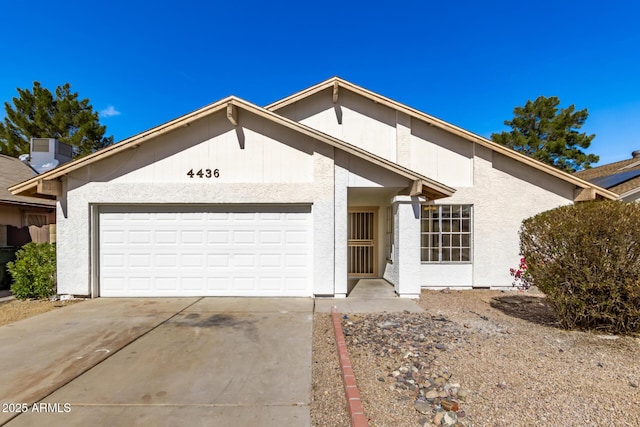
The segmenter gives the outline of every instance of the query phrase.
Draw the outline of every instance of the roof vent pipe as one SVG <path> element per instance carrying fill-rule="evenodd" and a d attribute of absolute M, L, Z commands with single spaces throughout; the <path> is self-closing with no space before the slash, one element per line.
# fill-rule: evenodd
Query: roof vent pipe
<path fill-rule="evenodd" d="M 636 150 L 631 153 L 633 158 L 640 158 L 640 150 Z"/>

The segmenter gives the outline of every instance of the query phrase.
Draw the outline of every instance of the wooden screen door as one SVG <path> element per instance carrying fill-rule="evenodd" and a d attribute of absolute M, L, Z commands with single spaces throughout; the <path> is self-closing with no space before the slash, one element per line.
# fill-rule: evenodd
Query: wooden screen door
<path fill-rule="evenodd" d="M 348 272 L 349 276 L 356 276 L 373 277 L 377 276 L 377 210 L 374 208 L 349 208 L 348 225 Z"/>

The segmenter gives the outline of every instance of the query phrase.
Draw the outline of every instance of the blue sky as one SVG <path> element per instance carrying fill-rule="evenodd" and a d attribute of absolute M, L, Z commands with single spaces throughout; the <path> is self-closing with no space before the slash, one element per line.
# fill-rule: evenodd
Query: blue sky
<path fill-rule="evenodd" d="M 31 88 L 35 79 L 51 90 L 68 81 L 81 98 L 89 98 L 94 108 L 104 113 L 101 121 L 118 141 L 232 94 L 262 106 L 336 75 L 485 137 L 506 129 L 502 122 L 513 117 L 513 108 L 541 95 L 560 97 L 562 107 L 588 108 L 590 115 L 583 130 L 597 135 L 589 151 L 601 156 L 600 164 L 625 159 L 640 145 L 640 3 L 626 0 L 611 2 L 547 0 L 532 2 L 493 1 L 396 1 L 392 2 L 352 1 L 303 2 L 299 1 L 137 1 L 4 1 L 0 15 L 0 100 L 4 102 L 17 95 L 16 88 Z"/>

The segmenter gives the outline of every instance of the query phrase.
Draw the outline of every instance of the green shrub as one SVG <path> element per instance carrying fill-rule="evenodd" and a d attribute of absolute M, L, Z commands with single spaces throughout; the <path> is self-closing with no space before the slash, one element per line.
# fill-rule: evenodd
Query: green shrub
<path fill-rule="evenodd" d="M 21 299 L 33 298 L 42 299 L 50 297 L 56 293 L 56 249 L 54 244 L 46 243 L 28 243 L 16 252 L 16 260 L 7 264 L 7 268 L 13 277 L 14 281 L 11 287 L 11 291 L 16 298 Z"/>
<path fill-rule="evenodd" d="M 594 201 L 554 209 L 525 220 L 522 225 L 520 237 L 521 251 L 527 262 L 528 271 L 534 284 L 545 294 L 557 313 L 562 327 L 569 329 L 599 330 L 614 333 L 640 332 L 640 204 L 611 201 Z"/>

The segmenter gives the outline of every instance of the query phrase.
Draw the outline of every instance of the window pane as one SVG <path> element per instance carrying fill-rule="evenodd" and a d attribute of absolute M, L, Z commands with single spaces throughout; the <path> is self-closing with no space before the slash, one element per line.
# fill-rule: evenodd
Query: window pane
<path fill-rule="evenodd" d="M 430 217 L 434 211 L 438 207 L 431 205 L 423 205 L 421 213 L 421 217 L 426 219 L 430 218 Z"/>
<path fill-rule="evenodd" d="M 434 262 L 469 262 L 471 258 L 472 245 L 471 227 L 472 229 L 472 205 L 423 205 L 421 211 L 421 257 L 423 261 Z"/>

